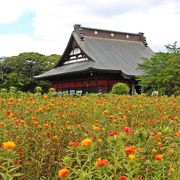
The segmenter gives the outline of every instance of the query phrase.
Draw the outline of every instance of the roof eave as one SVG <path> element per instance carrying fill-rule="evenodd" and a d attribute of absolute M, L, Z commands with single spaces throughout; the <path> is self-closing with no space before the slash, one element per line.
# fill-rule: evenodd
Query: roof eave
<path fill-rule="evenodd" d="M 138 76 L 143 76 L 141 75 L 143 74 L 139 74 L 137 75 L 136 73 L 136 75 L 124 73 L 123 71 L 119 70 L 113 70 L 103 69 L 99 69 L 91 67 L 89 67 L 89 68 L 78 71 L 66 72 L 67 73 L 56 74 L 39 77 L 38 76 L 34 76 L 35 79 L 41 80 L 45 79 L 49 79 L 53 77 L 58 77 L 66 75 L 77 74 L 85 72 L 92 72 L 90 71 L 102 72 L 117 73 L 122 75 L 123 77 L 128 78 L 134 78 Z"/>

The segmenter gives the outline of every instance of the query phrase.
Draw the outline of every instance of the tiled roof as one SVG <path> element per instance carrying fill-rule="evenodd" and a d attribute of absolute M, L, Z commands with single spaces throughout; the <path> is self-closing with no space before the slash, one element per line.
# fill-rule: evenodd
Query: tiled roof
<path fill-rule="evenodd" d="M 74 31 L 72 34 L 69 42 L 74 39 L 78 45 L 81 50 L 89 57 L 90 61 L 78 62 L 70 64 L 65 64 L 59 63 L 57 67 L 45 73 L 35 77 L 36 78 L 45 78 L 51 76 L 63 75 L 74 72 L 84 71 L 89 69 L 93 69 L 106 71 L 120 71 L 126 75 L 133 76 L 142 75 L 143 73 L 142 71 L 137 69 L 138 65 L 142 63 L 144 58 L 149 58 L 153 55 L 153 51 L 140 40 L 135 40 L 129 39 L 123 40 L 114 38 L 98 37 L 84 34 L 80 34 L 78 31 Z M 67 47 L 64 53 L 60 62 L 63 62 L 63 58 L 67 53 Z M 138 36 L 142 36 L 142 34 L 135 34 L 129 33 L 130 35 L 134 35 Z M 82 37 L 83 35 L 83 41 Z"/>

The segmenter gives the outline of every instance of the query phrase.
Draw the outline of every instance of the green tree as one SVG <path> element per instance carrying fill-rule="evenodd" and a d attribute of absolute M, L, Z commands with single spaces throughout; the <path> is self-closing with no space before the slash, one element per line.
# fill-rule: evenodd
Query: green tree
<path fill-rule="evenodd" d="M 130 90 L 130 89 L 126 84 L 122 83 L 117 83 L 113 85 L 112 89 L 112 93 L 115 94 L 119 95 L 128 94 Z"/>
<path fill-rule="evenodd" d="M 175 44 L 170 45 L 166 45 L 167 52 L 160 52 L 156 53 L 149 59 L 145 59 L 143 64 L 139 66 L 139 69 L 141 69 L 144 71 L 144 75 L 140 77 L 138 77 L 139 83 L 143 90 L 147 92 L 151 92 L 154 90 L 158 90 L 160 94 L 173 95 L 171 94 L 179 95 L 180 93 L 180 48 L 178 47 L 177 46 L 177 42 L 173 43 Z"/>
<path fill-rule="evenodd" d="M 0 87 L 3 87 L 8 88 L 12 86 L 14 86 L 23 91 L 33 91 L 36 86 L 41 85 L 44 87 L 42 88 L 48 89 L 50 85 L 48 82 L 44 81 L 37 81 L 33 78 L 34 76 L 42 73 L 51 69 L 55 66 L 55 64 L 60 58 L 60 56 L 55 54 L 48 56 L 33 52 L 24 52 L 26 53 L 22 53 L 17 56 L 8 57 L 2 62 L 0 62 L 0 67 L 1 71 L 0 76 Z"/>

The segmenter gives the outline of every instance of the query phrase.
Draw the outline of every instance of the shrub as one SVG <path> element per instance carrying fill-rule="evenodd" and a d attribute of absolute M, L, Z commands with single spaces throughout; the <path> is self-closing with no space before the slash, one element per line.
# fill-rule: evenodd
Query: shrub
<path fill-rule="evenodd" d="M 119 95 L 128 94 L 130 90 L 130 89 L 126 84 L 122 83 L 115 83 L 117 84 L 113 85 L 112 89 L 112 93 L 115 94 Z"/>

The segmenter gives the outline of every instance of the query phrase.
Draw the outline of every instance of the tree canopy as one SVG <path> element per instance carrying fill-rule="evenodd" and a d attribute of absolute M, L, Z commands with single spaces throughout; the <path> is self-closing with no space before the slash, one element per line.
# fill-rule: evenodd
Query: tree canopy
<path fill-rule="evenodd" d="M 32 52 L 25 52 L 23 53 L 22 53 L 17 56 L 8 57 L 3 61 L 0 62 L 0 87 L 7 88 L 14 86 L 20 90 L 25 91 L 33 91 L 34 87 L 40 85 L 40 86 L 44 86 L 44 88 L 48 88 L 50 84 L 48 82 L 44 81 L 37 81 L 32 77 L 39 74 L 40 74 L 53 68 L 58 60 L 60 59 L 60 56 L 55 54 L 49 55 L 51 56 L 46 56 L 38 53 Z"/>
<path fill-rule="evenodd" d="M 143 64 L 139 65 L 139 69 L 141 69 L 144 71 L 144 75 L 140 77 L 138 77 L 139 83 L 143 90 L 148 91 L 146 92 L 151 92 L 154 90 L 158 90 L 160 94 L 173 95 L 171 94 L 179 95 L 180 93 L 180 48 L 178 47 L 177 46 L 177 42 L 173 43 L 175 44 L 170 45 L 166 45 L 167 52 L 160 52 L 156 53 L 149 59 L 145 59 Z"/>

